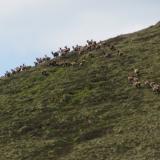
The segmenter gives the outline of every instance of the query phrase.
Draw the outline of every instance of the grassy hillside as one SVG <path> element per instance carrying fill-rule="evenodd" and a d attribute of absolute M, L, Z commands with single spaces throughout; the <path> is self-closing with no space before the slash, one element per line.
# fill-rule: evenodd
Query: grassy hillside
<path fill-rule="evenodd" d="M 140 72 L 140 78 L 142 82 L 147 79 L 160 83 L 160 23 L 144 30 L 131 34 L 119 36 L 115 38 L 107 40 L 107 44 L 114 44 L 124 55 L 118 56 L 116 51 L 110 51 L 107 46 L 102 49 L 96 50 L 79 56 L 74 54 L 63 58 L 68 61 L 78 63 L 74 66 L 58 66 L 52 67 L 47 65 L 35 67 L 5 79 L 0 79 L 0 160 L 160 160 L 160 94 L 155 94 L 149 89 L 143 86 L 138 89 L 129 84 L 127 79 L 128 75 L 134 68 L 138 68 Z M 44 76 L 40 73 L 45 70 L 48 72 L 49 76 Z M 103 53 L 112 53 L 111 57 L 105 57 Z M 83 65 L 79 65 L 82 61 Z"/>

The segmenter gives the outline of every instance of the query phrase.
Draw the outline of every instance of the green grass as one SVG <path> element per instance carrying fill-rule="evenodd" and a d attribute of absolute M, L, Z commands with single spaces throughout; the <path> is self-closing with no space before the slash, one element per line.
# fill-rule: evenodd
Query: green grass
<path fill-rule="evenodd" d="M 138 68 L 140 71 L 141 82 L 147 79 L 153 80 L 160 83 L 160 25 L 156 25 L 141 31 L 107 40 L 106 42 L 114 44 L 124 55 L 118 57 L 116 51 L 112 52 L 112 58 L 104 58 L 103 51 L 107 53 L 111 51 L 106 47 L 102 50 L 92 51 L 81 56 L 73 55 L 65 58 L 71 62 L 76 61 L 79 63 L 86 59 L 86 62 L 81 66 L 56 67 L 40 66 L 18 74 L 9 78 L 0 80 L 0 160 L 160 160 L 160 95 L 154 93 L 149 89 L 143 87 L 139 89 L 134 88 L 132 85 L 128 84 L 127 76 L 134 68 Z M 40 73 L 45 69 L 50 75 L 46 77 Z"/>

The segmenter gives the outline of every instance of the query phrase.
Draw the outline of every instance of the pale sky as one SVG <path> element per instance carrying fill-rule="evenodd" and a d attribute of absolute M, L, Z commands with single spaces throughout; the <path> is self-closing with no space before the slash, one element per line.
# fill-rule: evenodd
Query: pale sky
<path fill-rule="evenodd" d="M 56 51 L 60 47 L 67 45 L 70 46 L 78 44 L 84 44 L 87 39 L 104 40 L 117 35 L 139 30 L 154 24 L 160 21 L 160 0 L 0 0 L 0 76 L 7 70 L 9 70 L 24 63 L 27 65 L 33 64 L 36 57 L 41 57 L 46 54 L 51 56 L 50 51 Z"/>

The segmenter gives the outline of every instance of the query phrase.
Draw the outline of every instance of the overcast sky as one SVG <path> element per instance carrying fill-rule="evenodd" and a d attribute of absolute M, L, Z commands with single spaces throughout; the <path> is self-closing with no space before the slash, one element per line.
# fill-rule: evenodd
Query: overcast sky
<path fill-rule="evenodd" d="M 35 58 L 40 57 L 46 54 L 50 55 L 50 50 L 55 50 L 66 45 L 71 46 L 77 44 L 84 44 L 87 39 L 103 40 L 117 35 L 135 31 L 154 24 L 160 21 L 160 0 L 0 0 L 0 74 L 23 63 L 28 64 L 33 64 Z"/>

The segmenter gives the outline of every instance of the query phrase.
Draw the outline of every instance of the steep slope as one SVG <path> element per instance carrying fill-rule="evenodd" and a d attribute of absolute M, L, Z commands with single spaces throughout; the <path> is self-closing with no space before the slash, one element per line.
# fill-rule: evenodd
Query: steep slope
<path fill-rule="evenodd" d="M 140 77 L 142 82 L 148 79 L 160 83 L 160 24 L 158 24 L 133 34 L 123 35 L 107 40 L 107 44 L 113 43 L 124 55 L 118 56 L 116 51 L 110 51 L 107 46 L 101 49 L 86 53 L 80 56 L 72 55 L 62 58 L 71 62 L 76 61 L 77 65 L 62 67 L 64 66 L 39 66 L 5 79 L 0 79 L 0 160 L 96 160 L 131 160 L 160 159 L 160 95 L 154 93 L 149 89 L 143 86 L 138 89 L 129 84 L 127 78 L 129 73 L 135 68 L 140 69 Z M 49 73 L 48 77 L 41 74 L 44 69 Z M 110 58 L 104 56 L 104 53 L 112 53 Z M 84 65 L 78 65 L 82 62 Z"/>

